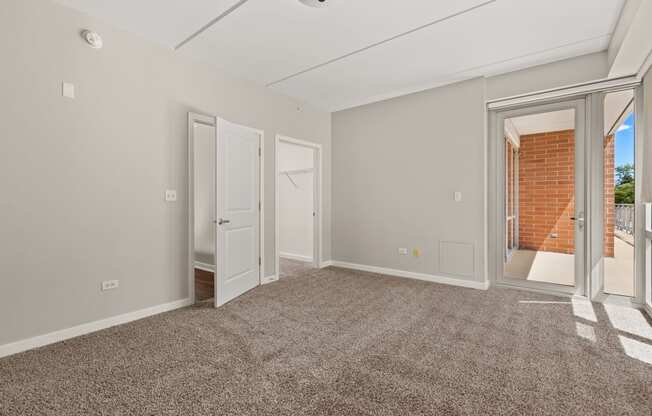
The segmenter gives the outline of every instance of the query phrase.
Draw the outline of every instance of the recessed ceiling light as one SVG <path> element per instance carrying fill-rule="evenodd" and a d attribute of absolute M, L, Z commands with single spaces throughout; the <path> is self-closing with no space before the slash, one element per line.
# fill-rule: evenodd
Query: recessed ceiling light
<path fill-rule="evenodd" d="M 325 7 L 327 4 L 327 0 L 299 0 L 301 3 L 307 6 L 312 7 Z"/>

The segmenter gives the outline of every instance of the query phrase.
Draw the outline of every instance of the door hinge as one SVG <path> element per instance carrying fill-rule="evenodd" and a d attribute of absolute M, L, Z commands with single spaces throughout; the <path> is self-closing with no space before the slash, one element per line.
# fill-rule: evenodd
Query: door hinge
<path fill-rule="evenodd" d="M 262 260 L 260 256 L 258 260 L 259 260 L 259 266 L 263 265 L 262 264 Z"/>
<path fill-rule="evenodd" d="M 260 158 L 262 155 L 262 149 L 259 147 L 258 151 L 259 155 Z"/>
<path fill-rule="evenodd" d="M 260 200 L 258 206 L 259 208 L 259 210 L 260 212 L 262 208 L 262 204 Z"/>

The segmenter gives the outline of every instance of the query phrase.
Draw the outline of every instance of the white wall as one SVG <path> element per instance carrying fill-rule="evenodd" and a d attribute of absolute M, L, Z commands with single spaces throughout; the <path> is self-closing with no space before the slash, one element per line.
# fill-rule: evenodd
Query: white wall
<path fill-rule="evenodd" d="M 299 259 L 306 261 L 312 261 L 313 257 L 314 221 L 313 215 L 314 207 L 314 168 L 315 150 L 307 147 L 281 142 L 279 146 L 278 160 L 280 173 L 279 178 L 279 211 L 280 234 L 279 243 L 281 256 Z M 291 177 L 291 182 L 286 173 Z"/>
<path fill-rule="evenodd" d="M 334 113 L 333 122 L 333 260 L 480 282 L 485 279 L 485 124 L 485 100 L 605 78 L 607 71 L 606 52 L 545 65 L 486 79 L 476 79 Z M 423 250 L 420 257 L 398 255 L 400 247 Z M 462 202 L 454 202 L 454 191 L 462 192 Z"/>
<path fill-rule="evenodd" d="M 194 215 L 194 237 L 195 261 L 208 265 L 215 265 L 216 228 L 214 222 L 216 215 L 216 186 L 215 182 L 216 174 L 215 156 L 216 154 L 215 127 L 199 124 L 195 124 L 194 129 Z"/>
<path fill-rule="evenodd" d="M 330 115 L 255 85 L 228 77 L 212 68 L 187 61 L 176 54 L 85 15 L 44 0 L 2 0 L 0 17 L 0 186 L 0 300 L 0 340 L 2 344 L 188 297 L 187 210 L 187 112 L 192 111 L 219 116 L 234 122 L 262 129 L 265 133 L 265 275 L 275 274 L 274 143 L 276 134 L 309 138 L 323 145 L 324 167 L 323 250 L 325 259 L 330 259 Z M 89 48 L 78 36 L 81 28 L 92 28 L 103 36 L 105 47 L 99 51 Z M 61 98 L 61 81 L 74 82 L 78 98 L 72 100 Z M 102 280 L 120 279 L 120 289 L 103 293 L 99 291 Z M 164 189 L 178 189 L 177 203 L 164 203 Z"/>

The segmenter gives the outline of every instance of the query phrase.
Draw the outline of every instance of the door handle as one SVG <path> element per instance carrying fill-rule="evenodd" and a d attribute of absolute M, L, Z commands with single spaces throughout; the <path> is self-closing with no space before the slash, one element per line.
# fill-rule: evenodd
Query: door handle
<path fill-rule="evenodd" d="M 580 228 L 581 230 L 584 226 L 584 221 L 585 221 L 584 217 L 583 212 L 581 212 L 578 217 L 573 216 L 569 218 L 573 221 L 577 221 Z"/>
<path fill-rule="evenodd" d="M 230 223 L 230 220 L 228 220 L 220 218 L 218 222 L 218 225 L 221 225 Z"/>

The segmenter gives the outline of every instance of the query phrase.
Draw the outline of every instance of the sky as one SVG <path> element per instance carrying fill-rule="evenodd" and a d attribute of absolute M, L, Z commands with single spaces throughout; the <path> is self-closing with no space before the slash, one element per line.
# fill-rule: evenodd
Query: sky
<path fill-rule="evenodd" d="M 634 164 L 634 113 L 632 112 L 625 120 L 616 133 L 615 148 L 615 165 L 620 166 L 629 163 Z"/>

